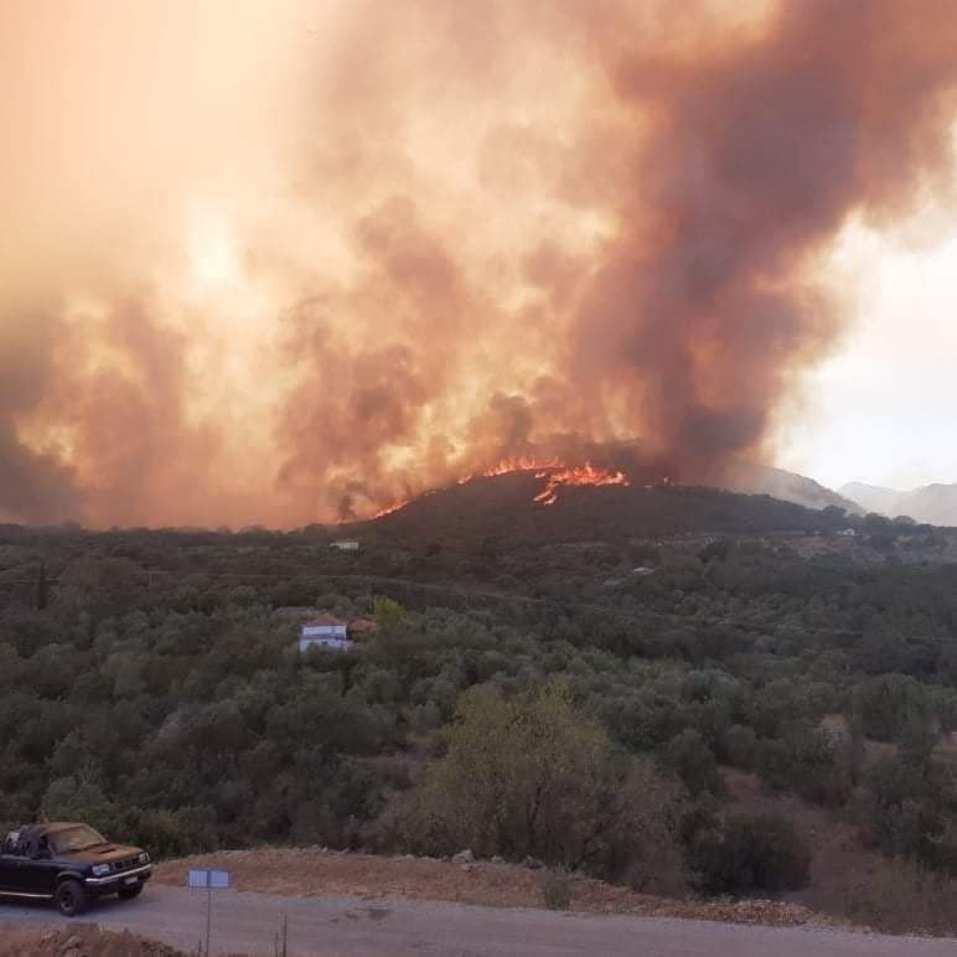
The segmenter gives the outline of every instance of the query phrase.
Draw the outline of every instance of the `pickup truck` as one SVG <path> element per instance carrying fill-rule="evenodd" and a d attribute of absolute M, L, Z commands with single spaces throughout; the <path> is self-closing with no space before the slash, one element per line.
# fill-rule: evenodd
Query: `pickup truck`
<path fill-rule="evenodd" d="M 91 827 L 81 823 L 60 822 L 26 825 L 8 833 L 0 846 L 0 897 L 54 901 L 63 915 L 72 917 L 82 913 L 91 901 L 97 897 L 115 894 L 122 899 L 132 899 L 139 895 L 150 876 L 152 868 L 149 853 L 139 848 L 111 843 Z"/>

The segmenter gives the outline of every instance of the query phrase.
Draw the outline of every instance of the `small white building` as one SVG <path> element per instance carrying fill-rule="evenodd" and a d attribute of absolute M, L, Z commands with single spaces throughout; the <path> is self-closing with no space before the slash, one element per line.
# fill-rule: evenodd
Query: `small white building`
<path fill-rule="evenodd" d="M 349 638 L 347 624 L 330 615 L 325 615 L 302 624 L 300 632 L 299 647 L 300 653 L 305 653 L 309 648 L 320 647 L 338 650 L 348 650 L 353 647 L 354 642 Z"/>
<path fill-rule="evenodd" d="M 350 540 L 339 540 L 331 543 L 331 547 L 341 551 L 358 551 L 360 547 L 360 543 L 358 541 Z"/>

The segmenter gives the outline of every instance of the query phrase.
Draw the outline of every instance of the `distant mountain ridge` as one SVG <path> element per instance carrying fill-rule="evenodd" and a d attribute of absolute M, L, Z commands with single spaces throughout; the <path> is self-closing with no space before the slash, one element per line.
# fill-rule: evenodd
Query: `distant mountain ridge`
<path fill-rule="evenodd" d="M 901 513 L 894 511 L 896 501 L 901 498 L 904 493 L 897 490 L 861 482 L 850 482 L 841 487 L 840 494 L 859 504 L 865 511 L 878 513 L 894 517 Z"/>
<path fill-rule="evenodd" d="M 862 514 L 870 509 L 862 506 L 858 500 L 842 492 L 838 493 L 805 476 L 777 468 L 745 462 L 737 462 L 727 467 L 719 486 L 732 491 L 750 494 L 766 494 L 778 499 L 818 510 L 832 506 L 842 508 L 850 514 Z"/>
<path fill-rule="evenodd" d="M 935 483 L 908 491 L 904 491 L 856 482 L 845 484 L 839 493 L 856 502 L 864 509 L 891 517 L 906 515 L 919 522 L 943 526 L 957 526 L 957 483 Z"/>

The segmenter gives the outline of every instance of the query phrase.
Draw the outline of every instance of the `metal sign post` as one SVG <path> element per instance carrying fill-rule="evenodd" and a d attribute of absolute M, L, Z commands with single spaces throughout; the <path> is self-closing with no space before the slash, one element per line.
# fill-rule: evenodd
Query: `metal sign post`
<path fill-rule="evenodd" d="M 207 895 L 206 932 L 205 953 L 206 957 L 210 957 L 210 953 L 212 902 L 212 890 L 217 889 L 228 889 L 230 885 L 230 872 L 219 870 L 189 870 L 187 884 L 188 888 L 206 889 Z"/>

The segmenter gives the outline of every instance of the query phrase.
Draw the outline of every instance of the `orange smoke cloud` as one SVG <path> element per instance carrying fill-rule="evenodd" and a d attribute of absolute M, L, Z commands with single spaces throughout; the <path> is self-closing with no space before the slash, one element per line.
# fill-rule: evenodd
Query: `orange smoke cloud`
<path fill-rule="evenodd" d="M 0 136 L 6 163 L 0 199 L 10 212 L 0 254 L 0 519 L 118 524 L 300 524 L 366 515 L 509 457 L 556 459 L 616 472 L 617 464 L 596 450 L 640 437 L 644 453 L 679 478 L 707 478 L 736 456 L 762 454 L 775 409 L 793 386 L 795 372 L 827 352 L 841 329 L 836 308 L 811 281 L 810 268 L 852 214 L 891 221 L 948 183 L 957 62 L 957 23 L 944 0 L 732 4 L 556 0 L 402 0 L 396 3 L 233 2 L 113 4 L 110 0 L 13 0 L 0 7 L 0 89 Z"/>

